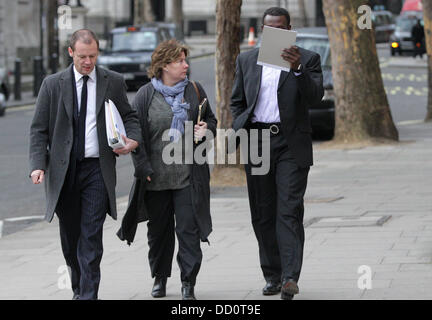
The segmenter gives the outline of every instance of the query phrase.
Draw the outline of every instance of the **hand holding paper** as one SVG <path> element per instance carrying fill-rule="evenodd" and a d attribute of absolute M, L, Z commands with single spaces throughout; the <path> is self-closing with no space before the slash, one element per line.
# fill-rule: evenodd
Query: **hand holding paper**
<path fill-rule="evenodd" d="M 108 144 L 113 150 L 117 154 L 124 155 L 129 153 L 138 147 L 138 143 L 131 139 L 127 138 L 125 128 L 121 116 L 118 111 L 113 101 L 108 99 L 105 103 L 105 115 Z"/>
<path fill-rule="evenodd" d="M 137 142 L 134 140 L 128 138 L 124 135 L 122 135 L 123 141 L 125 142 L 125 146 L 120 148 L 113 149 L 113 152 L 120 155 L 125 155 L 136 149 L 138 146 L 138 142 Z"/>
<path fill-rule="evenodd" d="M 293 46 L 291 47 L 283 50 L 282 55 L 281 55 L 284 60 L 290 63 L 292 69 L 295 70 L 299 67 L 300 63 L 300 59 L 301 55 L 297 46 Z"/>

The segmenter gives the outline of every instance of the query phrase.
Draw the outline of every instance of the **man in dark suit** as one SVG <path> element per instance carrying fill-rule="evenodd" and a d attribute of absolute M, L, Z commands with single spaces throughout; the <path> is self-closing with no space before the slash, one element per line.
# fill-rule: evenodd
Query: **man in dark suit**
<path fill-rule="evenodd" d="M 237 57 L 236 74 L 232 95 L 231 106 L 234 130 L 247 129 L 270 130 L 270 154 L 266 155 L 270 163 L 269 173 L 262 175 L 254 175 L 253 161 L 249 161 L 245 166 L 253 228 L 258 241 L 261 268 L 267 283 L 263 289 L 263 295 L 281 294 L 281 299 L 290 299 L 299 292 L 297 284 L 302 266 L 304 238 L 303 217 L 304 209 L 303 202 L 309 169 L 312 164 L 312 152 L 311 131 L 308 108 L 321 100 L 324 92 L 320 56 L 315 53 L 295 46 L 282 50 L 281 55 L 290 65 L 290 73 L 257 64 L 259 49 L 254 49 L 241 54 Z M 263 14 L 263 25 L 291 30 L 289 13 L 283 8 L 272 7 Z M 259 154 L 264 150 L 262 136 L 257 144 Z"/>
<path fill-rule="evenodd" d="M 97 299 L 100 279 L 100 264 L 103 252 L 102 237 L 103 225 L 107 212 L 116 220 L 116 198 L 115 194 L 116 176 L 115 165 L 116 155 L 127 154 L 135 149 L 140 141 L 141 133 L 137 115 L 128 102 L 125 83 L 121 75 L 95 66 L 99 50 L 99 42 L 94 33 L 86 29 L 76 31 L 72 36 L 68 50 L 73 60 L 73 64 L 65 70 L 46 78 L 43 82 L 37 99 L 36 108 L 30 131 L 30 159 L 31 179 L 34 184 L 40 184 L 45 180 L 47 203 L 46 220 L 51 222 L 55 211 L 59 219 L 61 243 L 64 256 L 70 271 L 74 299 Z M 115 104 L 123 120 L 127 134 L 125 147 L 113 151 L 108 145 L 106 131 L 104 102 L 110 98 Z"/>

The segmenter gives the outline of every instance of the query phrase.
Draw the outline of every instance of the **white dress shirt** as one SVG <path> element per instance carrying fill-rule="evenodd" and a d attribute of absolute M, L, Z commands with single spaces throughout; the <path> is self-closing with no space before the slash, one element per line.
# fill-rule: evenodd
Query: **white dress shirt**
<path fill-rule="evenodd" d="M 262 71 L 261 84 L 258 97 L 256 106 L 254 110 L 254 114 L 251 120 L 252 122 L 275 123 L 280 122 L 280 117 L 278 105 L 278 99 L 277 94 L 278 86 L 281 70 L 265 66 L 263 66 Z"/>
<path fill-rule="evenodd" d="M 94 68 L 92 72 L 89 74 L 89 78 L 87 82 L 87 104 L 86 121 L 85 144 L 85 158 L 99 158 L 99 148 L 97 132 L 96 111 L 96 68 Z M 81 94 L 83 83 L 83 75 L 78 72 L 74 66 L 74 70 L 77 93 L 78 106 L 78 110 L 80 110 L 81 104 Z"/>
<path fill-rule="evenodd" d="M 282 70 L 264 66 L 263 65 L 262 70 L 261 84 L 256 106 L 254 110 L 254 114 L 251 120 L 252 122 L 273 123 L 277 123 L 281 122 L 280 117 L 278 103 L 278 88 L 281 71 Z M 293 72 L 296 77 L 301 75 L 301 72 Z"/>

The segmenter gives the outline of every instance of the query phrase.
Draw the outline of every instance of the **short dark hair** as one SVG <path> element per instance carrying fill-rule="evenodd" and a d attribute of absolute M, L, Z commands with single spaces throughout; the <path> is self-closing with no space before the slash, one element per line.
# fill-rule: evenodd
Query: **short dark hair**
<path fill-rule="evenodd" d="M 290 16 L 289 12 L 285 9 L 280 7 L 270 7 L 272 8 L 268 8 L 264 13 L 262 19 L 262 23 L 264 26 L 264 20 L 267 15 L 274 16 L 285 16 L 287 21 L 287 24 L 290 25 Z"/>
<path fill-rule="evenodd" d="M 73 51 L 75 50 L 75 45 L 77 41 L 81 41 L 85 43 L 86 44 L 91 44 L 94 40 L 97 44 L 98 50 L 99 48 L 99 41 L 97 37 L 94 32 L 88 29 L 81 29 L 76 31 L 72 34 L 72 35 L 70 39 L 70 44 L 69 44 Z"/>

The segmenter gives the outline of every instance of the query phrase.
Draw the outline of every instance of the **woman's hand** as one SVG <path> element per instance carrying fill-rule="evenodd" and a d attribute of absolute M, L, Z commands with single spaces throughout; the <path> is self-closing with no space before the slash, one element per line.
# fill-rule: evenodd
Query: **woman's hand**
<path fill-rule="evenodd" d="M 200 122 L 194 126 L 194 139 L 200 141 L 206 135 L 207 127 L 207 123 L 202 121 Z"/>

